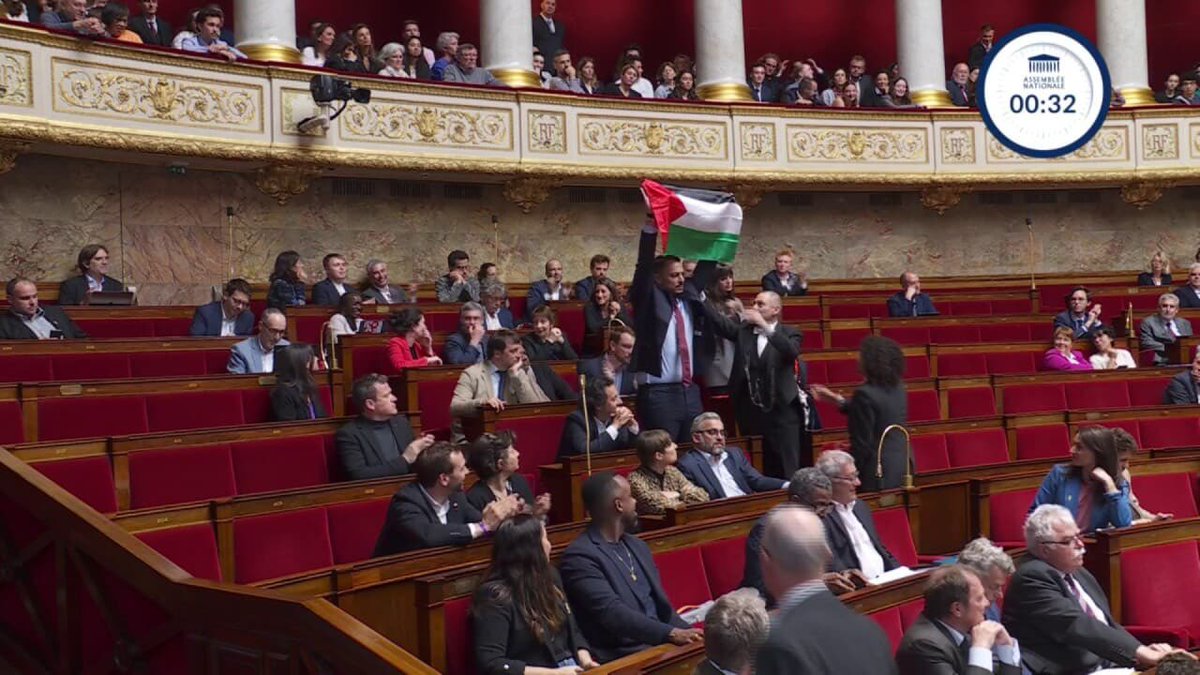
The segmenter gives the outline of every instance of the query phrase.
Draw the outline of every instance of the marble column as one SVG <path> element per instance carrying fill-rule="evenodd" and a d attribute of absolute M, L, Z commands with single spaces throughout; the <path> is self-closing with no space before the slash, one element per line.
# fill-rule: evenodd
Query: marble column
<path fill-rule="evenodd" d="M 1155 105 L 1154 93 L 1148 84 L 1148 62 L 1145 0 L 1097 0 L 1097 27 L 1099 48 L 1108 66 L 1113 88 L 1121 93 L 1127 106 Z"/>
<path fill-rule="evenodd" d="M 532 69 L 533 37 L 531 3 L 527 0 L 482 0 L 480 4 L 481 26 L 480 63 L 499 80 L 513 87 L 541 87 L 541 79 Z M 554 55 L 544 55 L 548 64 Z"/>
<path fill-rule="evenodd" d="M 900 69 L 908 83 L 910 95 L 914 103 L 928 107 L 952 107 L 953 105 L 945 84 L 949 76 L 945 63 L 941 0 L 896 0 L 897 41 Z"/>
<path fill-rule="evenodd" d="M 743 23 L 742 0 L 694 0 L 697 77 L 696 93 L 704 100 L 727 101 L 751 100 L 750 89 L 746 81 L 745 52 Z"/>
<path fill-rule="evenodd" d="M 300 54 L 296 47 L 296 16 L 294 0 L 236 0 L 234 11 L 234 27 L 237 40 L 237 48 L 253 59 L 289 63 L 301 63 Z"/>

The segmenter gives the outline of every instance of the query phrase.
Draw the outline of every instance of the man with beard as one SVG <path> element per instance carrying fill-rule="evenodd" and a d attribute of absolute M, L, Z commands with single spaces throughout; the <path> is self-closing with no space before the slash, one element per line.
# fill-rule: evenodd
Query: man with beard
<path fill-rule="evenodd" d="M 468 502 L 462 489 L 468 471 L 462 449 L 447 442 L 438 442 L 422 451 L 413 464 L 417 479 L 398 490 L 392 498 L 384 526 L 377 541 L 373 555 L 377 557 L 415 550 L 455 545 L 461 546 L 496 530 L 502 522 L 520 512 L 519 496 L 510 495 L 492 502 L 480 512 Z"/>
<path fill-rule="evenodd" d="M 659 574 L 647 545 L 632 534 L 637 524 L 636 504 L 628 480 L 609 471 L 592 475 L 582 486 L 582 495 L 592 523 L 564 552 L 559 567 L 565 589 L 581 630 L 597 660 L 605 662 L 660 644 L 684 645 L 701 639 L 701 632 L 688 626 L 674 610 L 661 584 Z"/>

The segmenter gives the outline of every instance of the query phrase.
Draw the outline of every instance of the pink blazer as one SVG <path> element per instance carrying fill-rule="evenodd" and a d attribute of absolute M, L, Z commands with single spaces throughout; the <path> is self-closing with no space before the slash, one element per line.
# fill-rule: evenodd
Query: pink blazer
<path fill-rule="evenodd" d="M 1093 369 L 1088 359 L 1079 351 L 1073 351 L 1072 354 L 1077 362 L 1073 363 L 1056 349 L 1052 348 L 1044 353 L 1042 364 L 1043 370 L 1066 371 L 1089 371 Z"/>

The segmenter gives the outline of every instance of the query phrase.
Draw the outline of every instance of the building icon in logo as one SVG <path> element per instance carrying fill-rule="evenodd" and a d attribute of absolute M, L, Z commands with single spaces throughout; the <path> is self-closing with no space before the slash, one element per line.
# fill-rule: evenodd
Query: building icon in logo
<path fill-rule="evenodd" d="M 1046 54 L 1042 54 L 1028 58 L 1028 65 L 1030 74 L 1055 74 L 1059 72 L 1060 68 L 1060 58 Z"/>

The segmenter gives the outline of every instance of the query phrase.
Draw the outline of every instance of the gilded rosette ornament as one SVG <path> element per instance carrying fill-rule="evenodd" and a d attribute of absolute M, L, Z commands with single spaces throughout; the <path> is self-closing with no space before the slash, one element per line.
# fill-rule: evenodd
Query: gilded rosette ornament
<path fill-rule="evenodd" d="M 276 164 L 259 169 L 255 176 L 255 185 L 261 192 L 276 199 L 277 203 L 282 206 L 293 197 L 301 194 L 307 191 L 313 179 L 321 175 L 321 170 L 315 167 L 281 164 Z"/>

